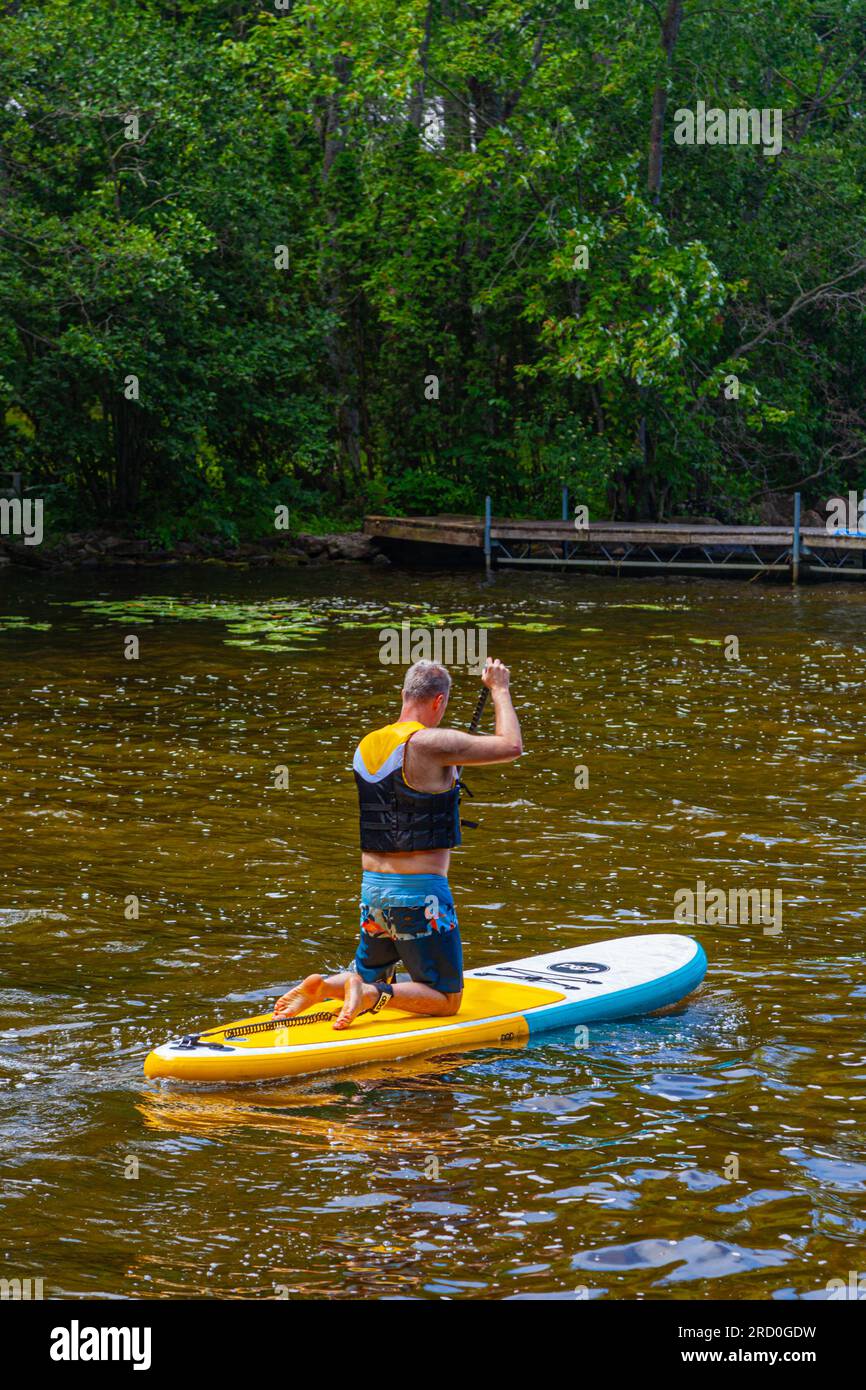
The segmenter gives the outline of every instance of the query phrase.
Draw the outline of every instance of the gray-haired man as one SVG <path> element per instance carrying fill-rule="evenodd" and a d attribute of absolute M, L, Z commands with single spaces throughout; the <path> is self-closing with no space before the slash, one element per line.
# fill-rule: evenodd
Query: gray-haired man
<path fill-rule="evenodd" d="M 357 747 L 353 764 L 359 799 L 362 860 L 361 938 L 352 968 L 333 976 L 310 975 L 276 1002 L 275 1015 L 286 1018 L 325 998 L 344 1000 L 333 1027 L 345 1029 L 356 1015 L 390 1006 L 421 1015 L 454 1015 L 460 1009 L 463 985 L 462 949 L 453 898 L 448 882 L 451 850 L 461 842 L 457 766 L 507 763 L 522 755 L 521 733 L 509 690 L 510 671 L 499 661 L 488 658 L 481 679 L 491 692 L 495 715 L 495 735 L 481 736 L 439 727 L 446 710 L 452 682 L 448 671 L 437 662 L 419 661 L 406 672 L 399 720 L 367 735 Z M 408 982 L 392 983 L 398 962 L 411 976 Z"/>

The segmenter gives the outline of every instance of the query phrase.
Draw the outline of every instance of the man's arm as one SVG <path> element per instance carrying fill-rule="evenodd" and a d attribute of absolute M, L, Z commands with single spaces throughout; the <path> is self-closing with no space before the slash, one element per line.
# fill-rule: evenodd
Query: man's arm
<path fill-rule="evenodd" d="M 482 680 L 491 693 L 495 716 L 495 735 L 477 736 L 454 729 L 425 729 L 415 734 L 412 741 L 424 755 L 436 763 L 449 766 L 501 764 L 513 761 L 522 754 L 523 748 L 520 728 L 509 690 L 510 670 L 499 661 L 488 658 Z"/>

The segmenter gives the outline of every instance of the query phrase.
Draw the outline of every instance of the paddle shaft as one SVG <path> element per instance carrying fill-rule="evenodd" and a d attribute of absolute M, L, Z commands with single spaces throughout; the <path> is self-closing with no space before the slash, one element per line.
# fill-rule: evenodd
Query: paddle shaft
<path fill-rule="evenodd" d="M 489 687 L 483 686 L 478 698 L 474 712 L 468 728 L 468 732 L 473 735 L 477 733 L 485 706 L 490 694 Z"/>
<path fill-rule="evenodd" d="M 475 709 L 468 727 L 468 733 L 473 735 L 477 733 L 486 704 L 490 694 L 488 687 L 483 686 L 478 698 Z M 463 768 L 459 766 L 456 770 L 458 782 L 462 778 Z"/>

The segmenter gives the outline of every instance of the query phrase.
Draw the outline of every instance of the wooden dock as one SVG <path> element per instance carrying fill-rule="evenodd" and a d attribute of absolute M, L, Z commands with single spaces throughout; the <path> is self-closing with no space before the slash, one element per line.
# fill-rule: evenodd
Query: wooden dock
<path fill-rule="evenodd" d="M 413 552 L 426 563 L 485 562 L 488 568 L 596 569 L 610 572 L 657 571 L 751 574 L 779 572 L 797 581 L 801 577 L 866 578 L 866 533 L 833 532 L 820 527 L 703 525 L 684 523 L 597 521 L 577 530 L 570 520 L 524 520 L 488 516 L 391 517 L 372 515 L 365 518 L 364 530 L 396 558 L 410 562 Z"/>

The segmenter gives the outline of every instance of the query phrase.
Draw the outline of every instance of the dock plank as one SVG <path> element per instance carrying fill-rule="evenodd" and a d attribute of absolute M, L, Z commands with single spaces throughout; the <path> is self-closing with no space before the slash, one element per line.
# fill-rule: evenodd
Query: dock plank
<path fill-rule="evenodd" d="M 773 548 L 792 545 L 794 529 L 790 526 L 715 525 L 656 522 L 595 521 L 578 530 L 569 520 L 512 519 L 496 517 L 491 520 L 492 540 L 582 544 L 642 544 L 666 546 L 749 546 Z M 363 531 L 370 536 L 396 540 L 421 540 L 434 544 L 484 547 L 484 523 L 481 517 L 444 514 L 412 517 L 366 516 Z M 850 536 L 834 534 L 820 527 L 803 527 L 800 532 L 803 545 L 815 549 L 866 550 L 866 536 Z"/>

